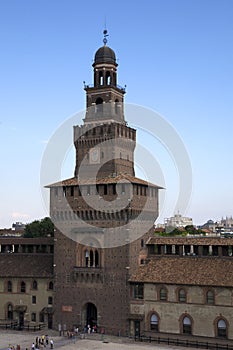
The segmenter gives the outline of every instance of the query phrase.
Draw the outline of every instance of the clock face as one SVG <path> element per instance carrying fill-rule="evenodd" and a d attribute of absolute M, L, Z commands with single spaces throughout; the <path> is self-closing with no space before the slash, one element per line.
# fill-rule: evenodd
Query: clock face
<path fill-rule="evenodd" d="M 100 161 L 100 153 L 99 148 L 96 148 L 96 147 L 90 150 L 90 163 L 99 163 Z"/>

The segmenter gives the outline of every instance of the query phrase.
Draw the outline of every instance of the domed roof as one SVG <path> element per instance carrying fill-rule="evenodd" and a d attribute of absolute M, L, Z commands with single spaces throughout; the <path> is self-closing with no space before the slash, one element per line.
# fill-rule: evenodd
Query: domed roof
<path fill-rule="evenodd" d="M 109 47 L 105 45 L 104 45 L 97 50 L 95 54 L 94 64 L 101 63 L 109 63 L 116 64 L 116 56 L 114 51 Z"/>

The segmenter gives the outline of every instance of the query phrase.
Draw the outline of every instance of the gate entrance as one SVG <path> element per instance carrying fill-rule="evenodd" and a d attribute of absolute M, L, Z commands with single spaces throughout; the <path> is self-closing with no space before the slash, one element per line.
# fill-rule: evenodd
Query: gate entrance
<path fill-rule="evenodd" d="M 95 326 L 97 326 L 97 310 L 96 306 L 92 303 L 87 303 L 86 306 L 86 327 L 88 324 L 92 328 Z"/>

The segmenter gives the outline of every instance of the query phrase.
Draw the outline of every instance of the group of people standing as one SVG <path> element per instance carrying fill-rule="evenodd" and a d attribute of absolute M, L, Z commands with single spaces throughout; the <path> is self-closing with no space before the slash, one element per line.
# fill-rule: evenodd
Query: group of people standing
<path fill-rule="evenodd" d="M 33 342 L 31 346 L 31 350 L 41 350 L 45 348 L 45 347 L 50 345 L 50 349 L 53 349 L 54 345 L 53 339 L 50 339 L 49 341 L 49 336 L 47 335 L 43 335 L 40 337 L 36 337 L 36 339 L 35 343 Z M 28 350 L 27 348 L 26 350 Z"/>
<path fill-rule="evenodd" d="M 45 348 L 50 346 L 50 349 L 53 349 L 54 347 L 54 343 L 53 339 L 49 339 L 49 336 L 47 335 L 43 335 L 40 337 L 36 337 L 35 343 L 34 341 L 31 346 L 31 350 L 41 350 Z M 8 350 L 21 350 L 21 348 L 19 344 L 17 344 L 16 347 L 13 345 L 9 345 L 7 349 Z M 27 347 L 26 350 L 29 350 Z"/>

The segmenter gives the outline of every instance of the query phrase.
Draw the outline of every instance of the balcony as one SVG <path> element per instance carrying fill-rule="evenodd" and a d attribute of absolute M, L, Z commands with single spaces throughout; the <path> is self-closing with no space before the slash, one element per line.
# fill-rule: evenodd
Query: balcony
<path fill-rule="evenodd" d="M 75 282 L 88 284 L 97 283 L 103 283 L 104 277 L 103 279 L 104 274 L 103 273 L 103 269 L 99 267 L 79 267 L 75 266 L 73 269 L 73 277 L 75 281 Z"/>

